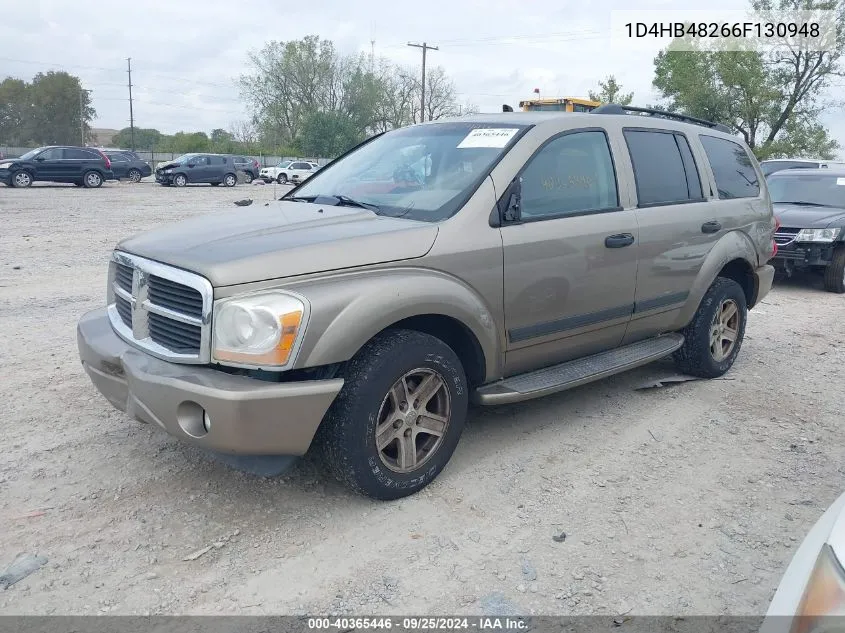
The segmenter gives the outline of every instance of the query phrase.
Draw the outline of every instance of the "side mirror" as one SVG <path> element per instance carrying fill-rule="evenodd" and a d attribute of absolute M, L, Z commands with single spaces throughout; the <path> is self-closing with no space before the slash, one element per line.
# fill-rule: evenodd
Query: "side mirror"
<path fill-rule="evenodd" d="M 195 164 L 193 163 L 189 163 L 186 165 L 190 168 L 196 167 L 195 166 Z"/>
<path fill-rule="evenodd" d="M 513 112 L 513 110 L 512 106 L 505 104 L 503 104 L 502 107 L 502 112 Z"/>
<path fill-rule="evenodd" d="M 45 161 L 45 158 L 41 156 L 37 157 L 35 159 L 36 162 L 41 162 Z"/>

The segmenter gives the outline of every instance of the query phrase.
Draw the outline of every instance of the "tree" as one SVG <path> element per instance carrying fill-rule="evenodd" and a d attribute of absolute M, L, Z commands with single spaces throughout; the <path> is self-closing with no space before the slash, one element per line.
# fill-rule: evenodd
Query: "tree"
<path fill-rule="evenodd" d="M 135 148 L 142 151 L 146 150 L 151 151 L 160 150 L 162 142 L 165 137 L 159 130 L 155 129 L 135 128 L 134 132 Z M 131 128 L 126 127 L 120 130 L 113 138 L 112 143 L 117 147 L 125 149 L 131 149 L 132 143 L 132 135 Z"/>
<path fill-rule="evenodd" d="M 827 50 L 814 51 L 805 46 L 787 43 L 759 51 L 718 49 L 714 50 L 677 50 L 677 45 L 659 53 L 655 60 L 654 85 L 668 103 L 668 109 L 726 124 L 741 135 L 759 158 L 814 156 L 831 159 L 839 146 L 817 120 L 825 106 L 823 95 L 833 79 L 842 76 L 840 61 L 845 50 L 845 30 L 840 28 L 835 42 Z M 751 7 L 757 12 L 831 10 L 836 12 L 838 25 L 845 23 L 845 0 L 754 0 Z"/>
<path fill-rule="evenodd" d="M 259 51 L 250 54 L 250 72 L 240 77 L 239 83 L 242 95 L 256 113 L 256 127 L 261 141 L 266 145 L 295 145 L 305 152 L 304 147 L 336 147 L 340 152 L 349 147 L 340 147 L 341 141 L 348 142 L 420 120 L 421 97 L 418 71 L 399 68 L 384 59 L 374 60 L 364 55 L 343 55 L 338 52 L 331 41 L 309 36 L 301 40 L 286 42 L 270 41 Z M 441 68 L 434 68 L 426 75 L 426 119 L 435 119 L 460 112 L 453 83 Z"/>
<path fill-rule="evenodd" d="M 598 92 L 589 91 L 588 95 L 591 100 L 600 102 L 605 104 L 610 103 L 617 104 L 625 106 L 630 105 L 633 99 L 633 92 L 629 93 L 623 93 L 621 84 L 618 83 L 613 75 L 609 75 L 605 80 L 598 82 Z"/>
<path fill-rule="evenodd" d="M 332 157 L 340 154 L 364 140 L 364 136 L 353 120 L 339 112 L 313 112 L 304 118 L 301 129 L 299 147 L 304 154 L 310 157 Z"/>
<path fill-rule="evenodd" d="M 29 87 L 25 81 L 9 77 L 0 84 L 0 142 L 15 146 L 22 146 L 31 142 L 32 108 Z"/>
<path fill-rule="evenodd" d="M 79 144 L 90 139 L 91 133 L 90 125 L 96 115 L 92 103 L 90 91 L 84 90 L 79 78 L 64 72 L 51 71 L 46 73 L 38 73 L 30 83 L 11 78 L 5 79 L 0 86 L 0 140 L 13 141 L 19 144 Z"/>

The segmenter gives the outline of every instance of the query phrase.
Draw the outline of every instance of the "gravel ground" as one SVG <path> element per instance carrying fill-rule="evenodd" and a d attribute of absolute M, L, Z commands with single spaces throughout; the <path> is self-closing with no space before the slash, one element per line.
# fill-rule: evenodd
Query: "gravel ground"
<path fill-rule="evenodd" d="M 447 470 L 421 494 L 398 502 L 378 503 L 353 495 L 326 477 L 310 457 L 283 478 L 264 479 L 236 472 L 111 408 L 92 386 L 76 358 L 75 325 L 80 315 L 104 302 L 107 256 L 119 238 L 183 217 L 232 208 L 232 201 L 249 196 L 261 204 L 282 192 L 274 186 L 168 189 L 146 184 L 108 184 L 98 191 L 51 185 L 18 190 L 0 187 L 0 388 L 3 449 L 0 462 L 0 570 L 23 551 L 47 557 L 45 567 L 0 594 L 0 614 L 422 613 L 455 614 L 762 614 L 800 540 L 842 488 L 842 401 L 845 297 L 824 293 L 815 279 L 781 282 L 750 317 L 745 344 L 735 367 L 725 378 L 636 391 L 645 381 L 674 373 L 664 362 L 532 403 L 472 411 L 465 434 Z"/>

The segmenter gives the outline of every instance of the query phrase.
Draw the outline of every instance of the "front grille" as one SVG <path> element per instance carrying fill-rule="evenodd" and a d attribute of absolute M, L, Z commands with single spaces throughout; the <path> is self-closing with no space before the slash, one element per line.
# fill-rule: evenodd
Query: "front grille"
<path fill-rule="evenodd" d="M 797 228 L 788 228 L 780 227 L 774 235 L 774 242 L 780 246 L 787 245 L 794 241 L 801 229 Z"/>
<path fill-rule="evenodd" d="M 198 318 L 202 318 L 203 308 L 203 298 L 201 293 L 195 289 L 152 274 L 149 278 L 149 300 L 157 305 Z"/>
<path fill-rule="evenodd" d="M 196 274 L 132 255 L 115 252 L 111 269 L 108 313 L 113 327 L 122 338 L 160 358 L 187 363 L 206 363 L 210 357 L 210 319 L 212 303 L 212 287 L 206 279 Z"/>

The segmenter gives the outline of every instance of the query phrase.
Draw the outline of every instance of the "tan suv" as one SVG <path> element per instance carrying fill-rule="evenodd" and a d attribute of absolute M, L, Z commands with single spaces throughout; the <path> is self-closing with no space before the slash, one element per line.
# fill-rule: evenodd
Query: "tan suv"
<path fill-rule="evenodd" d="M 700 377 L 719 377 L 731 368 L 743 341 L 747 313 L 771 288 L 774 220 L 765 182 L 755 159 L 741 141 L 715 125 L 606 106 L 591 113 L 501 113 L 411 126 L 376 136 L 331 164 L 271 205 L 195 218 L 126 239 L 116 247 L 110 262 L 107 307 L 84 315 L 77 329 L 82 363 L 97 388 L 115 407 L 249 470 L 278 471 L 317 443 L 330 469 L 354 489 L 381 500 L 406 496 L 429 484 L 448 462 L 462 433 L 470 400 L 482 405 L 517 402 L 557 392 L 673 354 L 680 370 Z"/>

